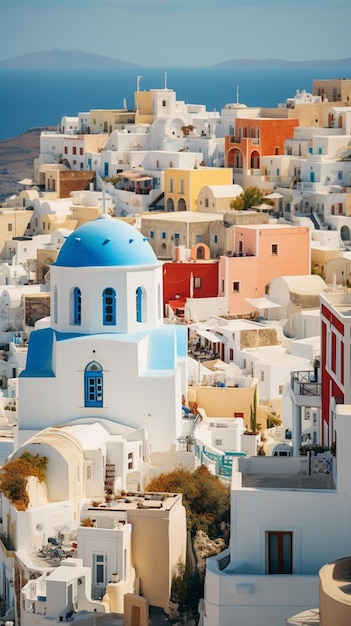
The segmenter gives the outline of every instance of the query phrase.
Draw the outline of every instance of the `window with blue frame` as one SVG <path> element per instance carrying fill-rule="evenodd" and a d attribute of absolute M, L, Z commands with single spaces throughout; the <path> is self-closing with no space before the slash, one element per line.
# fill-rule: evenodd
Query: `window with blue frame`
<path fill-rule="evenodd" d="M 86 366 L 84 374 L 84 407 L 103 407 L 103 371 L 101 365 L 95 361 L 93 361 Z"/>
<path fill-rule="evenodd" d="M 102 295 L 103 301 L 103 325 L 116 325 L 116 293 L 114 289 L 109 287 L 104 290 Z"/>
<path fill-rule="evenodd" d="M 74 306 L 73 316 L 74 324 L 76 325 L 80 325 L 81 323 L 81 290 L 77 287 L 75 287 L 73 293 L 73 308 Z"/>
<path fill-rule="evenodd" d="M 136 321 L 140 323 L 145 321 L 145 292 L 143 288 L 139 286 L 136 290 Z"/>

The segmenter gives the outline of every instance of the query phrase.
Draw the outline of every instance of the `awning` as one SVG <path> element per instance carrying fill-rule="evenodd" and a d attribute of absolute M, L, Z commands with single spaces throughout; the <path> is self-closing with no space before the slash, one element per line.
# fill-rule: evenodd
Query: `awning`
<path fill-rule="evenodd" d="M 25 185 L 32 185 L 33 181 L 31 180 L 33 179 L 25 178 L 17 182 L 20 184 Z"/>
<path fill-rule="evenodd" d="M 284 197 L 283 195 L 278 192 L 273 192 L 265 196 L 264 197 L 264 198 L 271 199 L 280 199 Z"/>
<path fill-rule="evenodd" d="M 259 297 L 261 298 L 246 298 L 246 301 L 257 308 L 261 310 L 271 308 L 280 308 L 282 305 L 275 302 L 268 298 L 264 297 Z"/>
<path fill-rule="evenodd" d="M 269 205 L 266 203 L 262 203 L 259 205 L 254 205 L 250 208 L 260 211 L 265 211 L 269 210 L 274 211 L 274 206 L 270 205 Z"/>
<path fill-rule="evenodd" d="M 203 337 L 212 343 L 219 343 L 217 342 L 225 343 L 226 339 L 222 336 L 218 334 L 206 330 L 195 328 L 197 334 Z"/>
<path fill-rule="evenodd" d="M 119 174 L 122 178 L 135 179 L 140 177 L 140 172 L 126 171 L 122 172 L 119 173 Z"/>
<path fill-rule="evenodd" d="M 118 175 L 120 176 L 127 179 L 138 181 L 142 181 L 151 180 L 150 176 L 143 175 L 139 172 L 125 171 L 126 172 L 122 172 Z"/>

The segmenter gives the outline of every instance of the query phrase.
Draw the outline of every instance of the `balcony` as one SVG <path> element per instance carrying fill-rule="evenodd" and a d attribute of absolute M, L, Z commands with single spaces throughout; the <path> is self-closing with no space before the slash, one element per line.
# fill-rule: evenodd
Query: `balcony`
<path fill-rule="evenodd" d="M 321 407 L 321 382 L 318 382 L 314 371 L 297 371 L 291 373 L 291 389 L 295 397 L 296 404 L 300 406 Z"/>

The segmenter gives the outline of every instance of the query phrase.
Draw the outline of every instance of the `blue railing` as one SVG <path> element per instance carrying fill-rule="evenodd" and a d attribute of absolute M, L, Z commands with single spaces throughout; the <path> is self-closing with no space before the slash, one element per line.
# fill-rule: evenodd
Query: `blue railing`
<path fill-rule="evenodd" d="M 214 462 L 216 467 L 216 475 L 231 477 L 232 469 L 233 458 L 237 457 L 241 457 L 248 456 L 243 452 L 226 452 L 223 454 L 217 454 L 207 449 L 205 445 L 199 445 L 197 442 L 195 445 L 195 455 L 199 460 L 202 465 L 206 460 Z"/>

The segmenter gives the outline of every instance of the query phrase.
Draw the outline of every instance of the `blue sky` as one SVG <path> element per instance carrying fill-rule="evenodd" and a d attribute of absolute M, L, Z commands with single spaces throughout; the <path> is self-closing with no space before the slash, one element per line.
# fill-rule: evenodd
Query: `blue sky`
<path fill-rule="evenodd" d="M 33 52 L 52 49 L 77 50 L 108 56 L 150 67 L 210 66 L 223 61 L 240 58 L 276 58 L 290 60 L 340 59 L 351 56 L 350 32 L 351 20 L 351 0 L 0 0 L 1 35 L 0 42 L 0 59 L 2 60 Z"/>

